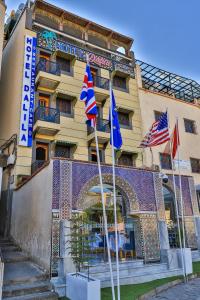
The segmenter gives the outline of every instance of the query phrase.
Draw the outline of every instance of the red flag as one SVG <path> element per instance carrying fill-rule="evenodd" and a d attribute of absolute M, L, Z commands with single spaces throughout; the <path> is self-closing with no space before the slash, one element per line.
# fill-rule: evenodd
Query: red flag
<path fill-rule="evenodd" d="M 178 120 L 177 122 L 174 129 L 172 136 L 171 142 L 172 144 L 171 143 L 172 147 L 171 145 L 172 149 L 172 155 L 173 159 L 175 158 L 178 146 L 180 145 L 179 133 L 178 126 Z"/>

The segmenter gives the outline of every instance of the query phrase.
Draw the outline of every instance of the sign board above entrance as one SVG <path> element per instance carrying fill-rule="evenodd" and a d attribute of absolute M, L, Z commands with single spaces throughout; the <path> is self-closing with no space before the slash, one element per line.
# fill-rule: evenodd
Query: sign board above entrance
<path fill-rule="evenodd" d="M 45 31 L 38 33 L 38 47 L 40 47 L 49 50 L 53 52 L 58 50 L 63 52 L 74 56 L 79 60 L 86 62 L 86 58 L 87 54 L 89 55 L 89 59 L 90 63 L 99 67 L 102 68 L 106 69 L 110 71 L 117 70 L 123 72 L 132 76 L 134 76 L 134 70 L 132 65 L 130 61 L 128 61 L 128 59 L 126 64 L 120 62 L 121 60 L 125 61 L 123 60 L 125 59 L 115 55 L 116 58 L 117 56 L 117 60 L 113 60 L 112 58 L 108 58 L 90 51 L 87 51 L 84 49 L 75 45 L 73 45 L 65 41 L 58 40 L 57 35 L 53 32 L 45 30 Z"/>

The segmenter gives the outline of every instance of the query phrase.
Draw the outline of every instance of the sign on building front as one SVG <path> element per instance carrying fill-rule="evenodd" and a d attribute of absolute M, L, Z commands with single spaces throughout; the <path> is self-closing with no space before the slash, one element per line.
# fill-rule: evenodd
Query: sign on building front
<path fill-rule="evenodd" d="M 106 69 L 110 71 L 116 70 L 121 71 L 132 76 L 134 76 L 134 70 L 132 65 L 130 61 L 117 55 L 111 55 L 110 57 L 106 57 L 102 55 L 100 55 L 84 49 L 78 46 L 74 45 L 71 44 L 66 41 L 61 40 L 63 41 L 57 39 L 57 35 L 53 32 L 47 30 L 41 31 L 43 32 L 38 33 L 38 46 L 42 48 L 47 49 L 53 52 L 58 50 L 71 55 L 75 56 L 78 60 L 86 62 L 86 57 L 88 53 L 90 63 L 99 67 L 102 68 Z"/>
<path fill-rule="evenodd" d="M 22 94 L 21 107 L 20 132 L 19 141 L 19 145 L 28 147 L 32 147 L 32 135 L 34 119 L 34 110 L 35 90 L 35 86 L 36 64 L 36 54 L 37 38 L 26 35 L 25 38 L 24 59 L 23 76 Z"/>

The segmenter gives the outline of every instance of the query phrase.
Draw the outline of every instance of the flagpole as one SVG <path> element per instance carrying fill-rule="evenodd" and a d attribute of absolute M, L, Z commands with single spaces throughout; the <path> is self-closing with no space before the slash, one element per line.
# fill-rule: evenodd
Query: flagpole
<path fill-rule="evenodd" d="M 184 282 L 186 282 L 185 271 L 184 265 L 183 252 L 181 236 L 180 227 L 179 215 L 178 208 L 177 196 L 176 187 L 175 178 L 174 169 L 174 165 L 172 151 L 172 142 L 170 138 L 170 153 L 172 168 L 173 185 L 174 193 L 174 198 L 176 214 L 178 230 L 179 243 L 180 245 L 181 254 L 182 268 L 183 272 Z M 169 117 L 168 112 L 167 110 L 168 123 L 169 125 Z"/>
<path fill-rule="evenodd" d="M 112 268 L 110 250 L 110 246 L 108 234 L 108 229 L 106 212 L 104 199 L 103 192 L 103 184 L 101 168 L 99 152 L 98 141 L 96 128 L 96 124 L 94 129 L 95 133 L 95 138 L 96 146 L 97 158 L 99 174 L 100 181 L 101 197 L 102 204 L 103 210 L 103 215 L 105 227 L 106 241 L 107 245 L 108 259 L 110 271 L 111 279 L 112 295 L 112 299 L 115 300 L 115 296 L 114 285 Z"/>
<path fill-rule="evenodd" d="M 113 116 L 112 97 L 112 76 L 110 71 L 110 121 L 111 135 L 111 139 L 112 157 L 112 164 L 113 182 L 113 188 L 114 206 L 114 215 L 115 233 L 115 244 L 116 260 L 117 278 L 117 299 L 120 300 L 120 288 L 119 269 L 119 262 L 118 243 L 118 230 L 117 211 L 116 190 L 116 186 L 115 169 L 115 155 L 114 146 L 113 127 Z"/>
<path fill-rule="evenodd" d="M 186 243 L 185 234 L 185 224 L 184 211 L 183 202 L 182 185 L 182 181 L 180 169 L 180 158 L 179 143 L 177 146 L 178 150 L 177 148 L 178 156 L 178 165 L 179 181 L 180 194 L 181 212 L 182 223 L 183 237 L 183 241 L 184 257 L 184 265 L 186 280 L 187 281 L 186 267 L 185 256 Z M 178 117 L 177 119 L 177 130 L 179 136 L 178 121 Z"/>

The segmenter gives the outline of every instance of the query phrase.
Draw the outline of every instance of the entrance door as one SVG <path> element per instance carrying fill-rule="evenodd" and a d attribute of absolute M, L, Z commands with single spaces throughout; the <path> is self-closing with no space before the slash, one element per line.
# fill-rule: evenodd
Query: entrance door
<path fill-rule="evenodd" d="M 101 197 L 100 186 L 93 186 L 89 191 L 87 197 L 86 202 L 92 201 L 93 205 L 89 207 L 85 210 L 86 218 L 89 222 L 90 233 L 89 234 L 91 242 L 91 263 L 96 264 L 100 262 L 104 262 L 108 260 L 107 251 L 107 245 L 104 225 L 103 218 L 103 210 L 101 201 Z M 117 208 L 118 230 L 118 254 L 121 261 L 131 260 L 135 258 L 135 244 L 134 223 L 134 219 L 127 216 L 125 200 L 119 190 L 116 190 L 117 196 Z M 108 184 L 104 184 L 104 197 L 106 206 L 106 210 L 108 226 L 108 234 L 111 252 L 111 256 L 114 261 L 116 257 L 115 234 L 114 211 L 113 198 L 113 187 Z"/>

